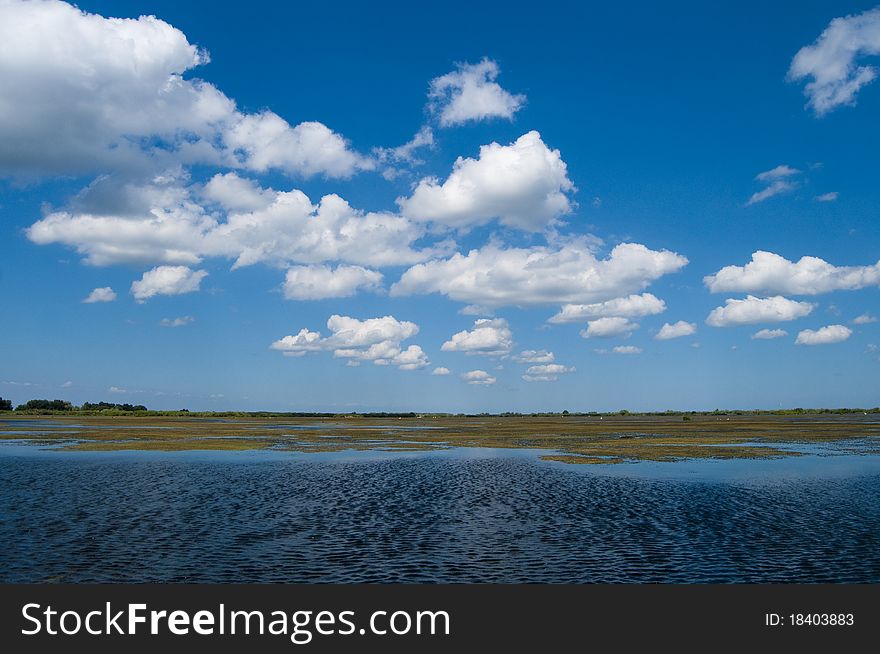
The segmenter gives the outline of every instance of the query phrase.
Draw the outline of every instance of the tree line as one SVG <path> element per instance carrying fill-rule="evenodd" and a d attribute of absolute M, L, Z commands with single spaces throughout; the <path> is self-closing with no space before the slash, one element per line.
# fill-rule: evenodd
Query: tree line
<path fill-rule="evenodd" d="M 91 403 L 87 402 L 79 407 L 68 401 L 57 399 L 52 400 L 44 399 L 33 399 L 15 407 L 15 411 L 30 412 L 64 412 L 83 411 L 87 412 L 110 411 L 137 412 L 149 410 L 143 405 L 133 405 L 127 402 L 123 404 L 104 402 Z M 0 398 L 0 411 L 13 411 L 11 400 Z"/>

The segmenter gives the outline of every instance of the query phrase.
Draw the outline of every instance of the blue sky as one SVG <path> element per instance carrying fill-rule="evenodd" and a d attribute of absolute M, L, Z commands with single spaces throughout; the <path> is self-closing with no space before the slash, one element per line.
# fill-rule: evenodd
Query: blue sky
<path fill-rule="evenodd" d="M 757 408 L 879 405 L 880 281 L 877 166 L 880 83 L 873 80 L 880 50 L 880 13 L 869 3 L 809 2 L 788 6 L 745 3 L 603 6 L 549 2 L 526 10 L 499 3 L 446 3 L 441 14 L 404 3 L 262 3 L 80 2 L 78 11 L 63 3 L 1 0 L 0 16 L 0 395 L 18 402 L 35 397 L 142 403 L 152 408 L 206 409 L 488 411 Z"/>

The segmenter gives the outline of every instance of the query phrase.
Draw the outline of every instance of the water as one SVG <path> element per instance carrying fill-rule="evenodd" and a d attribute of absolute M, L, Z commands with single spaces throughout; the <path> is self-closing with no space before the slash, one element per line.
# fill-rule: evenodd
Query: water
<path fill-rule="evenodd" d="M 534 451 L 465 449 L 410 453 L 358 452 L 307 454 L 266 452 L 53 452 L 31 445 L 5 444 L 0 449 L 0 582 L 844 582 L 880 582 L 880 456 L 807 456 L 768 461 L 738 460 L 582 466 L 540 461 Z"/>

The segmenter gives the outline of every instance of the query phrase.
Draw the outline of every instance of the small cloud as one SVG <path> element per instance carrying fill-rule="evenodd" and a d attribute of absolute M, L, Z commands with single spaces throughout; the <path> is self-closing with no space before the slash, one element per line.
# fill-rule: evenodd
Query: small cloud
<path fill-rule="evenodd" d="M 438 367 L 433 370 L 431 374 L 434 376 L 446 376 L 451 374 L 451 370 L 445 367 Z"/>
<path fill-rule="evenodd" d="M 756 192 L 749 199 L 745 205 L 748 206 L 764 201 L 770 198 L 790 191 L 798 186 L 797 182 L 789 179 L 801 173 L 801 171 L 790 166 L 784 164 L 760 173 L 755 178 L 756 181 L 764 183 L 766 187 Z"/>
<path fill-rule="evenodd" d="M 584 338 L 590 338 L 597 337 L 601 338 L 622 337 L 628 336 L 635 330 L 639 328 L 638 324 L 631 321 L 624 317 L 615 316 L 611 317 L 604 317 L 588 321 L 586 330 L 581 330 L 580 335 Z"/>
<path fill-rule="evenodd" d="M 556 359 L 554 353 L 546 350 L 525 350 L 512 357 L 513 360 L 518 363 L 528 363 L 532 364 L 551 363 Z"/>
<path fill-rule="evenodd" d="M 500 73 L 499 67 L 495 61 L 485 58 L 476 64 L 461 63 L 456 65 L 456 70 L 431 80 L 429 91 L 430 109 L 439 116 L 440 126 L 447 127 L 471 121 L 478 121 L 496 117 L 510 119 L 525 104 L 525 95 L 514 95 L 505 90 L 495 81 Z"/>
<path fill-rule="evenodd" d="M 793 190 L 796 186 L 796 184 L 783 180 L 777 180 L 760 191 L 756 192 L 750 196 L 749 200 L 745 203 L 747 207 L 764 201 L 770 198 Z"/>
<path fill-rule="evenodd" d="M 750 336 L 754 340 L 771 340 L 787 336 L 788 332 L 783 329 L 762 329 Z"/>
<path fill-rule="evenodd" d="M 755 176 L 756 181 L 771 182 L 778 179 L 784 179 L 798 174 L 802 171 L 784 164 L 763 172 Z"/>
<path fill-rule="evenodd" d="M 632 355 L 639 354 L 643 351 L 641 348 L 634 346 L 617 346 L 612 348 L 612 352 L 617 354 Z"/>
<path fill-rule="evenodd" d="M 473 370 L 460 375 L 461 379 L 472 385 L 491 385 L 496 383 L 497 379 L 485 371 L 481 370 Z"/>
<path fill-rule="evenodd" d="M 158 295 L 177 295 L 199 291 L 201 280 L 209 274 L 203 270 L 193 270 L 185 266 L 158 266 L 142 274 L 142 278 L 133 282 L 131 286 L 131 292 L 138 303 L 143 303 L 148 299 Z"/>
<path fill-rule="evenodd" d="M 664 324 L 654 338 L 657 340 L 666 340 L 688 336 L 694 334 L 697 330 L 696 324 L 681 320 L 675 323 L 664 323 Z"/>
<path fill-rule="evenodd" d="M 816 345 L 836 343 L 847 340 L 852 335 L 852 330 L 842 325 L 836 324 L 823 327 L 817 330 L 806 329 L 801 331 L 797 336 L 795 343 L 799 345 Z"/>
<path fill-rule="evenodd" d="M 185 326 L 195 321 L 194 317 L 190 316 L 182 316 L 173 319 L 165 318 L 160 321 L 160 326 L 165 327 L 172 327 L 172 328 Z"/>
<path fill-rule="evenodd" d="M 69 388 L 73 386 L 73 382 L 68 380 L 62 384 L 61 383 L 61 388 Z"/>
<path fill-rule="evenodd" d="M 819 202 L 833 202 L 837 200 L 840 194 L 836 191 L 832 191 L 834 192 L 829 192 L 815 196 L 815 200 Z"/>
<path fill-rule="evenodd" d="M 878 321 L 878 318 L 869 313 L 864 313 L 857 317 L 853 320 L 853 324 L 860 325 L 875 323 Z"/>
<path fill-rule="evenodd" d="M 597 196 L 592 198 L 591 203 L 591 207 L 599 209 L 602 205 L 602 199 Z"/>
<path fill-rule="evenodd" d="M 569 367 L 559 364 L 546 364 L 530 366 L 522 376 L 522 379 L 528 382 L 543 382 L 556 381 L 559 374 L 568 374 L 576 371 L 575 367 Z"/>
<path fill-rule="evenodd" d="M 126 389 L 114 386 L 112 386 L 108 388 L 108 392 L 116 394 L 123 394 L 128 392 Z"/>
<path fill-rule="evenodd" d="M 93 289 L 90 293 L 82 302 L 85 303 L 102 303 L 111 302 L 115 300 L 117 296 L 111 287 L 101 287 Z"/>
<path fill-rule="evenodd" d="M 494 316 L 494 311 L 490 308 L 479 305 L 472 304 L 466 306 L 459 310 L 458 314 L 465 315 L 485 317 L 490 317 Z"/>

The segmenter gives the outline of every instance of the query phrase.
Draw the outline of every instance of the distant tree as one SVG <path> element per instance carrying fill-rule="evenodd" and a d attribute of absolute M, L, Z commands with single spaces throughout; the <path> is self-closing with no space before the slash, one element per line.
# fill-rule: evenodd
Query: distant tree
<path fill-rule="evenodd" d="M 82 405 L 81 409 L 84 411 L 101 411 L 110 410 L 131 412 L 134 411 L 145 411 L 148 409 L 143 405 L 133 405 L 128 403 L 120 404 L 110 403 L 101 401 L 103 402 L 91 403 L 87 402 Z"/>
<path fill-rule="evenodd" d="M 16 410 L 43 411 L 71 411 L 75 407 L 69 402 L 57 399 L 53 400 L 39 399 L 34 399 L 16 407 Z"/>
<path fill-rule="evenodd" d="M 562 414 L 563 416 L 567 416 L 571 414 L 570 413 L 568 410 L 563 410 Z"/>
<path fill-rule="evenodd" d="M 0 396 L 0 411 L 12 411 L 13 409 L 12 401 L 8 399 L 4 399 Z"/>

